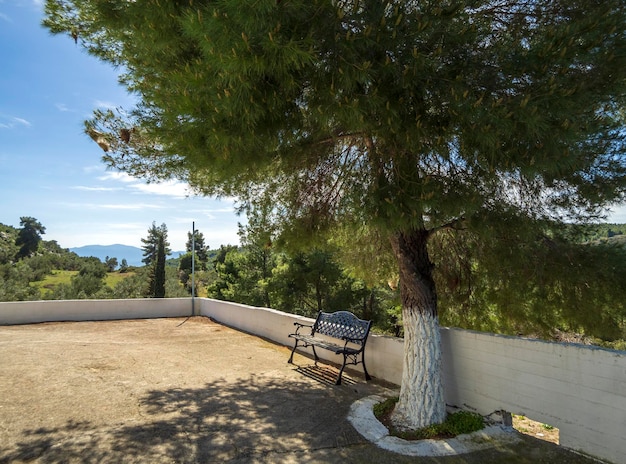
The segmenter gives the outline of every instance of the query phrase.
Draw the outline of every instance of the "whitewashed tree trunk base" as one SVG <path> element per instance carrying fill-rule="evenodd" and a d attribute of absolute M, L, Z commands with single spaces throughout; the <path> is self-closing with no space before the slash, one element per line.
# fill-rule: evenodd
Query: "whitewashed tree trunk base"
<path fill-rule="evenodd" d="M 399 399 L 392 415 L 392 421 L 397 428 L 403 430 L 413 430 L 445 421 L 446 413 L 441 371 L 441 354 L 440 331 L 438 317 L 426 312 L 422 312 L 414 308 L 408 308 L 403 311 L 404 329 L 404 351 L 403 374 Z"/>

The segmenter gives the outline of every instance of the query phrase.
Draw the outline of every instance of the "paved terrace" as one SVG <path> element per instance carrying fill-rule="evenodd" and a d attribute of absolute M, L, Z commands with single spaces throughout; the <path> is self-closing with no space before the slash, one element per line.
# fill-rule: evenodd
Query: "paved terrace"
<path fill-rule="evenodd" d="M 0 327 L 0 463 L 38 462 L 45 463 L 223 463 L 439 463 L 444 464 L 501 463 L 549 463 L 588 464 L 598 462 L 527 436 L 517 445 L 495 445 L 491 450 L 444 458 L 410 457 L 379 449 L 362 437 L 346 419 L 351 403 L 368 395 L 390 393 L 384 385 L 374 382 L 366 383 L 358 372 L 349 372 L 342 386 L 333 386 L 336 369 L 314 365 L 310 357 L 296 356 L 293 365 L 287 364 L 290 349 L 215 323 L 204 317 L 93 322 L 51 323 Z"/>

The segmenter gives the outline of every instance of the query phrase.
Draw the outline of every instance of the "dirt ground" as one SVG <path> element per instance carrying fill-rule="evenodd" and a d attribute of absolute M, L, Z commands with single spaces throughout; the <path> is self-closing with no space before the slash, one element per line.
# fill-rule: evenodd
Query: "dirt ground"
<path fill-rule="evenodd" d="M 346 418 L 353 402 L 371 395 L 391 396 L 388 386 L 363 380 L 361 372 L 349 372 L 342 386 L 334 386 L 335 367 L 314 364 L 307 356 L 295 355 L 294 364 L 287 364 L 290 349 L 212 322 L 205 317 L 94 322 L 51 323 L 0 327 L 0 463 L 99 463 L 256 463 L 279 464 L 303 463 L 484 464 L 594 464 L 598 462 L 549 443 L 524 435 L 520 443 L 511 447 L 494 442 L 493 447 L 484 451 L 439 458 L 405 456 L 379 448 L 359 434 Z"/>
<path fill-rule="evenodd" d="M 513 427 L 518 431 L 526 435 L 555 444 L 559 445 L 559 429 L 549 425 L 550 424 L 544 424 L 540 422 L 534 421 L 522 415 L 513 415 Z"/>

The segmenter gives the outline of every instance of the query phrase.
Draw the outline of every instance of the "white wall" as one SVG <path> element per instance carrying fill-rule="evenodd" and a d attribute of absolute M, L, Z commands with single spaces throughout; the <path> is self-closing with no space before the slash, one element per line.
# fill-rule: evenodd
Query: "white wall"
<path fill-rule="evenodd" d="M 472 408 L 485 415 L 499 409 L 521 414 L 559 428 L 561 445 L 616 463 L 624 462 L 626 452 L 626 352 L 600 349 L 586 346 L 561 344 L 454 329 L 441 328 L 446 400 L 448 404 Z M 39 322 L 191 316 L 191 300 L 186 298 L 175 299 L 100 300 L 49 301 L 0 303 L 0 324 L 21 324 Z M 212 318 L 219 322 L 288 346 L 294 345 L 287 335 L 295 330 L 293 322 L 310 323 L 314 320 L 272 310 L 201 298 L 195 298 L 195 313 Z M 401 382 L 403 354 L 403 340 L 392 337 L 371 334 L 366 346 L 366 365 L 372 376 L 397 384 Z M 319 349 L 319 356 L 334 362 L 341 362 L 340 357 Z M 357 374 L 363 372 L 356 366 Z"/>
<path fill-rule="evenodd" d="M 465 404 L 485 414 L 501 408 L 560 428 L 560 445 L 617 462 L 623 462 L 626 455 L 626 352 L 609 350 L 579 345 L 555 343 L 454 329 L 442 329 L 442 342 L 446 399 L 448 403 L 461 406 Z"/>
<path fill-rule="evenodd" d="M 9 325 L 59 321 L 111 320 L 120 319 L 132 319 L 187 316 L 191 314 L 191 302 L 189 298 L 166 299 L 138 299 L 116 300 L 64 300 L 5 302 L 0 303 L 0 325 Z"/>

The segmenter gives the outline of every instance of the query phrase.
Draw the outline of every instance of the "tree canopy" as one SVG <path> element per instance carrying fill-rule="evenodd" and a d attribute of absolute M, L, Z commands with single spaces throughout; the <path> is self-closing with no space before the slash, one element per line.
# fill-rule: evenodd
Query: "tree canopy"
<path fill-rule="evenodd" d="M 157 227 L 154 221 L 148 231 L 148 236 L 141 239 L 143 253 L 143 257 L 142 261 L 146 266 L 150 266 L 157 261 L 159 253 L 159 244 L 161 237 L 163 240 L 164 247 L 163 250 L 163 255 L 164 257 L 172 253 L 167 240 L 167 227 L 164 223 Z"/>
<path fill-rule="evenodd" d="M 100 58 L 126 70 L 120 81 L 140 99 L 135 109 L 99 112 L 87 124 L 86 131 L 105 151 L 105 163 L 139 177 L 183 179 L 203 193 L 235 196 L 251 210 L 272 205 L 271 218 L 286 239 L 321 236 L 337 227 L 351 227 L 354 236 L 374 234 L 387 240 L 396 260 L 405 324 L 405 362 L 400 399 L 393 416 L 398 424 L 412 428 L 442 421 L 445 413 L 441 381 L 436 291 L 428 245 L 441 231 L 462 228 L 477 233 L 484 241 L 505 240 L 513 227 L 518 238 L 532 242 L 564 222 L 599 218 L 607 205 L 625 200 L 626 162 L 624 155 L 624 99 L 626 95 L 626 4 L 621 0 L 386 0 L 229 0 L 205 1 L 47 0 L 45 25 L 54 33 L 67 33 Z"/>
<path fill-rule="evenodd" d="M 16 255 L 17 260 L 30 256 L 37 251 L 39 245 L 42 240 L 41 234 L 45 234 L 45 227 L 33 217 L 20 217 L 20 224 L 22 227 L 19 231 L 15 242 L 19 249 Z"/>

